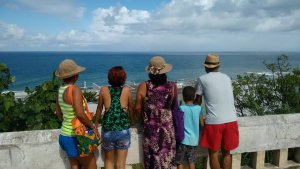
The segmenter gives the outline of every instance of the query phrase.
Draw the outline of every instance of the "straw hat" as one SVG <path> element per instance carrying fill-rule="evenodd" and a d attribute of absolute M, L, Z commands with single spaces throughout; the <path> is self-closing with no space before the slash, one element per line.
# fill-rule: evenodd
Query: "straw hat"
<path fill-rule="evenodd" d="M 84 71 L 85 69 L 86 68 L 77 65 L 74 61 L 69 59 L 67 59 L 63 60 L 59 65 L 59 68 L 56 70 L 55 74 L 58 78 L 63 79 L 71 77 L 80 73 Z"/>
<path fill-rule="evenodd" d="M 218 55 L 214 54 L 208 54 L 206 58 L 205 63 L 203 65 L 208 68 L 214 68 L 220 66 L 220 60 Z"/>
<path fill-rule="evenodd" d="M 163 58 L 160 56 L 156 56 L 152 57 L 150 61 L 148 66 L 146 68 L 146 72 L 148 72 L 148 73 L 156 75 L 157 74 L 163 74 L 168 72 L 173 69 L 171 68 L 173 67 L 172 65 L 165 62 L 164 58 Z"/>

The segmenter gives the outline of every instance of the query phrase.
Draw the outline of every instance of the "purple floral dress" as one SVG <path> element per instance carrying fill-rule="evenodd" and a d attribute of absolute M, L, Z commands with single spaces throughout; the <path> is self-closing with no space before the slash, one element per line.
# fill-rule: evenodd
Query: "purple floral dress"
<path fill-rule="evenodd" d="M 143 112 L 144 132 L 144 140 L 143 144 L 144 154 L 144 165 L 145 169 L 171 169 L 176 168 L 175 161 L 176 144 L 171 108 L 170 110 L 172 99 L 172 90 L 173 82 L 167 82 L 166 84 L 156 87 L 149 81 L 146 82 L 147 89 L 147 93 L 144 102 Z"/>

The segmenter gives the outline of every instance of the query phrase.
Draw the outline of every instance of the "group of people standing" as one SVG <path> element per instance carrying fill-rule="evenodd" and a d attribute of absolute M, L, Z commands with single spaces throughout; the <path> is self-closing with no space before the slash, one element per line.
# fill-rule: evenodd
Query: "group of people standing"
<path fill-rule="evenodd" d="M 93 153 L 86 157 L 78 157 L 77 145 L 71 123 L 72 118 L 76 117 L 98 137 L 102 137 L 102 142 L 101 147 L 104 152 L 104 165 L 106 169 L 113 169 L 116 160 L 117 169 L 121 169 L 125 168 L 126 158 L 128 149 L 131 143 L 130 127 L 134 125 L 137 116 L 142 125 L 143 133 L 143 149 L 144 161 L 143 165 L 145 169 L 163 169 L 184 168 L 185 164 L 191 169 L 195 168 L 195 164 L 199 159 L 199 146 L 207 147 L 209 151 L 210 165 L 212 169 L 219 169 L 219 151 L 221 148 L 223 160 L 222 168 L 227 169 L 231 168 L 231 160 L 230 151 L 236 148 L 239 143 L 239 137 L 236 112 L 234 105 L 234 101 L 231 83 L 231 79 L 226 75 L 218 71 L 220 64 L 219 56 L 210 53 L 206 58 L 204 65 L 207 74 L 203 75 L 199 77 L 195 86 L 188 86 L 183 88 L 183 99 L 185 104 L 180 106 L 180 110 L 184 112 L 184 139 L 180 141 L 176 141 L 172 110 L 171 105 L 177 101 L 177 91 L 176 84 L 168 80 L 166 73 L 172 70 L 172 65 L 167 63 L 162 56 L 156 56 L 152 57 L 146 69 L 150 79 L 140 83 L 136 92 L 136 100 L 134 105 L 130 88 L 124 85 L 126 80 L 126 73 L 122 66 L 118 66 L 112 67 L 108 72 L 108 86 L 101 87 L 99 94 L 99 98 L 94 123 L 87 118 L 85 114 L 86 108 L 83 103 L 85 98 L 81 92 L 80 88 L 74 85 L 78 78 L 79 73 L 83 72 L 85 68 L 79 66 L 73 61 L 68 59 L 61 62 L 56 72 L 56 76 L 63 79 L 63 85 L 60 87 L 57 99 L 56 109 L 57 115 L 63 119 L 61 131 L 59 138 L 60 147 L 66 152 L 72 169 L 83 167 L 89 169 L 97 168 L 96 164 L 96 160 Z M 202 96 L 204 97 L 206 110 L 206 115 L 202 115 Z M 101 136 L 97 129 L 100 125 L 102 125 Z M 73 101 L 68 98 L 71 93 L 73 96 Z M 67 89 L 72 85 L 74 86 L 71 91 Z M 100 116 L 104 112 L 103 118 Z"/>

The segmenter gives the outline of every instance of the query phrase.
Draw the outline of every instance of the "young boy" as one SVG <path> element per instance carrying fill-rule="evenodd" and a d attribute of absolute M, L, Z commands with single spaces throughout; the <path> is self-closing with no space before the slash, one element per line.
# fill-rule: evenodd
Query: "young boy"
<path fill-rule="evenodd" d="M 204 123 L 202 116 L 202 111 L 201 106 L 193 104 L 195 96 L 195 88 L 191 87 L 192 86 L 188 86 L 183 88 L 183 99 L 185 103 L 185 105 L 180 106 L 180 108 L 184 113 L 184 132 L 185 136 L 183 141 L 182 142 L 178 144 L 177 148 L 176 157 L 177 168 L 179 169 L 183 169 L 184 165 L 188 165 L 190 169 L 195 169 L 195 164 L 197 161 L 199 157 L 199 149 L 198 145 L 199 141 L 200 123 L 203 127 Z"/>

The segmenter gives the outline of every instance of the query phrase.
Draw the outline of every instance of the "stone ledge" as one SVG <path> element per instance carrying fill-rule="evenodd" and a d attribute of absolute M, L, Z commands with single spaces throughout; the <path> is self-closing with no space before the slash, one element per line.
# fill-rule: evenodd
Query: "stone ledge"
<path fill-rule="evenodd" d="M 49 169 L 56 168 L 68 168 L 68 161 L 65 153 L 59 147 L 58 140 L 59 130 L 39 130 L 35 131 L 13 132 L 4 133 L 0 133 L 0 168 L 6 168 L 10 169 L 19 168 L 44 169 L 48 167 Z M 238 119 L 240 136 L 240 144 L 238 148 L 231 153 L 235 154 L 238 153 L 266 151 L 300 147 L 300 114 L 291 114 L 287 115 L 277 115 L 253 117 L 243 117 Z M 128 156 L 125 164 L 133 164 L 142 163 L 142 136 L 136 128 L 131 128 L 132 143 L 129 149 Z M 97 152 L 95 153 L 97 158 L 97 164 L 99 167 L 103 166 L 103 159 L 101 155 L 101 148 L 99 147 Z M 204 148 L 202 154 L 204 157 L 207 153 L 205 149 Z"/>

